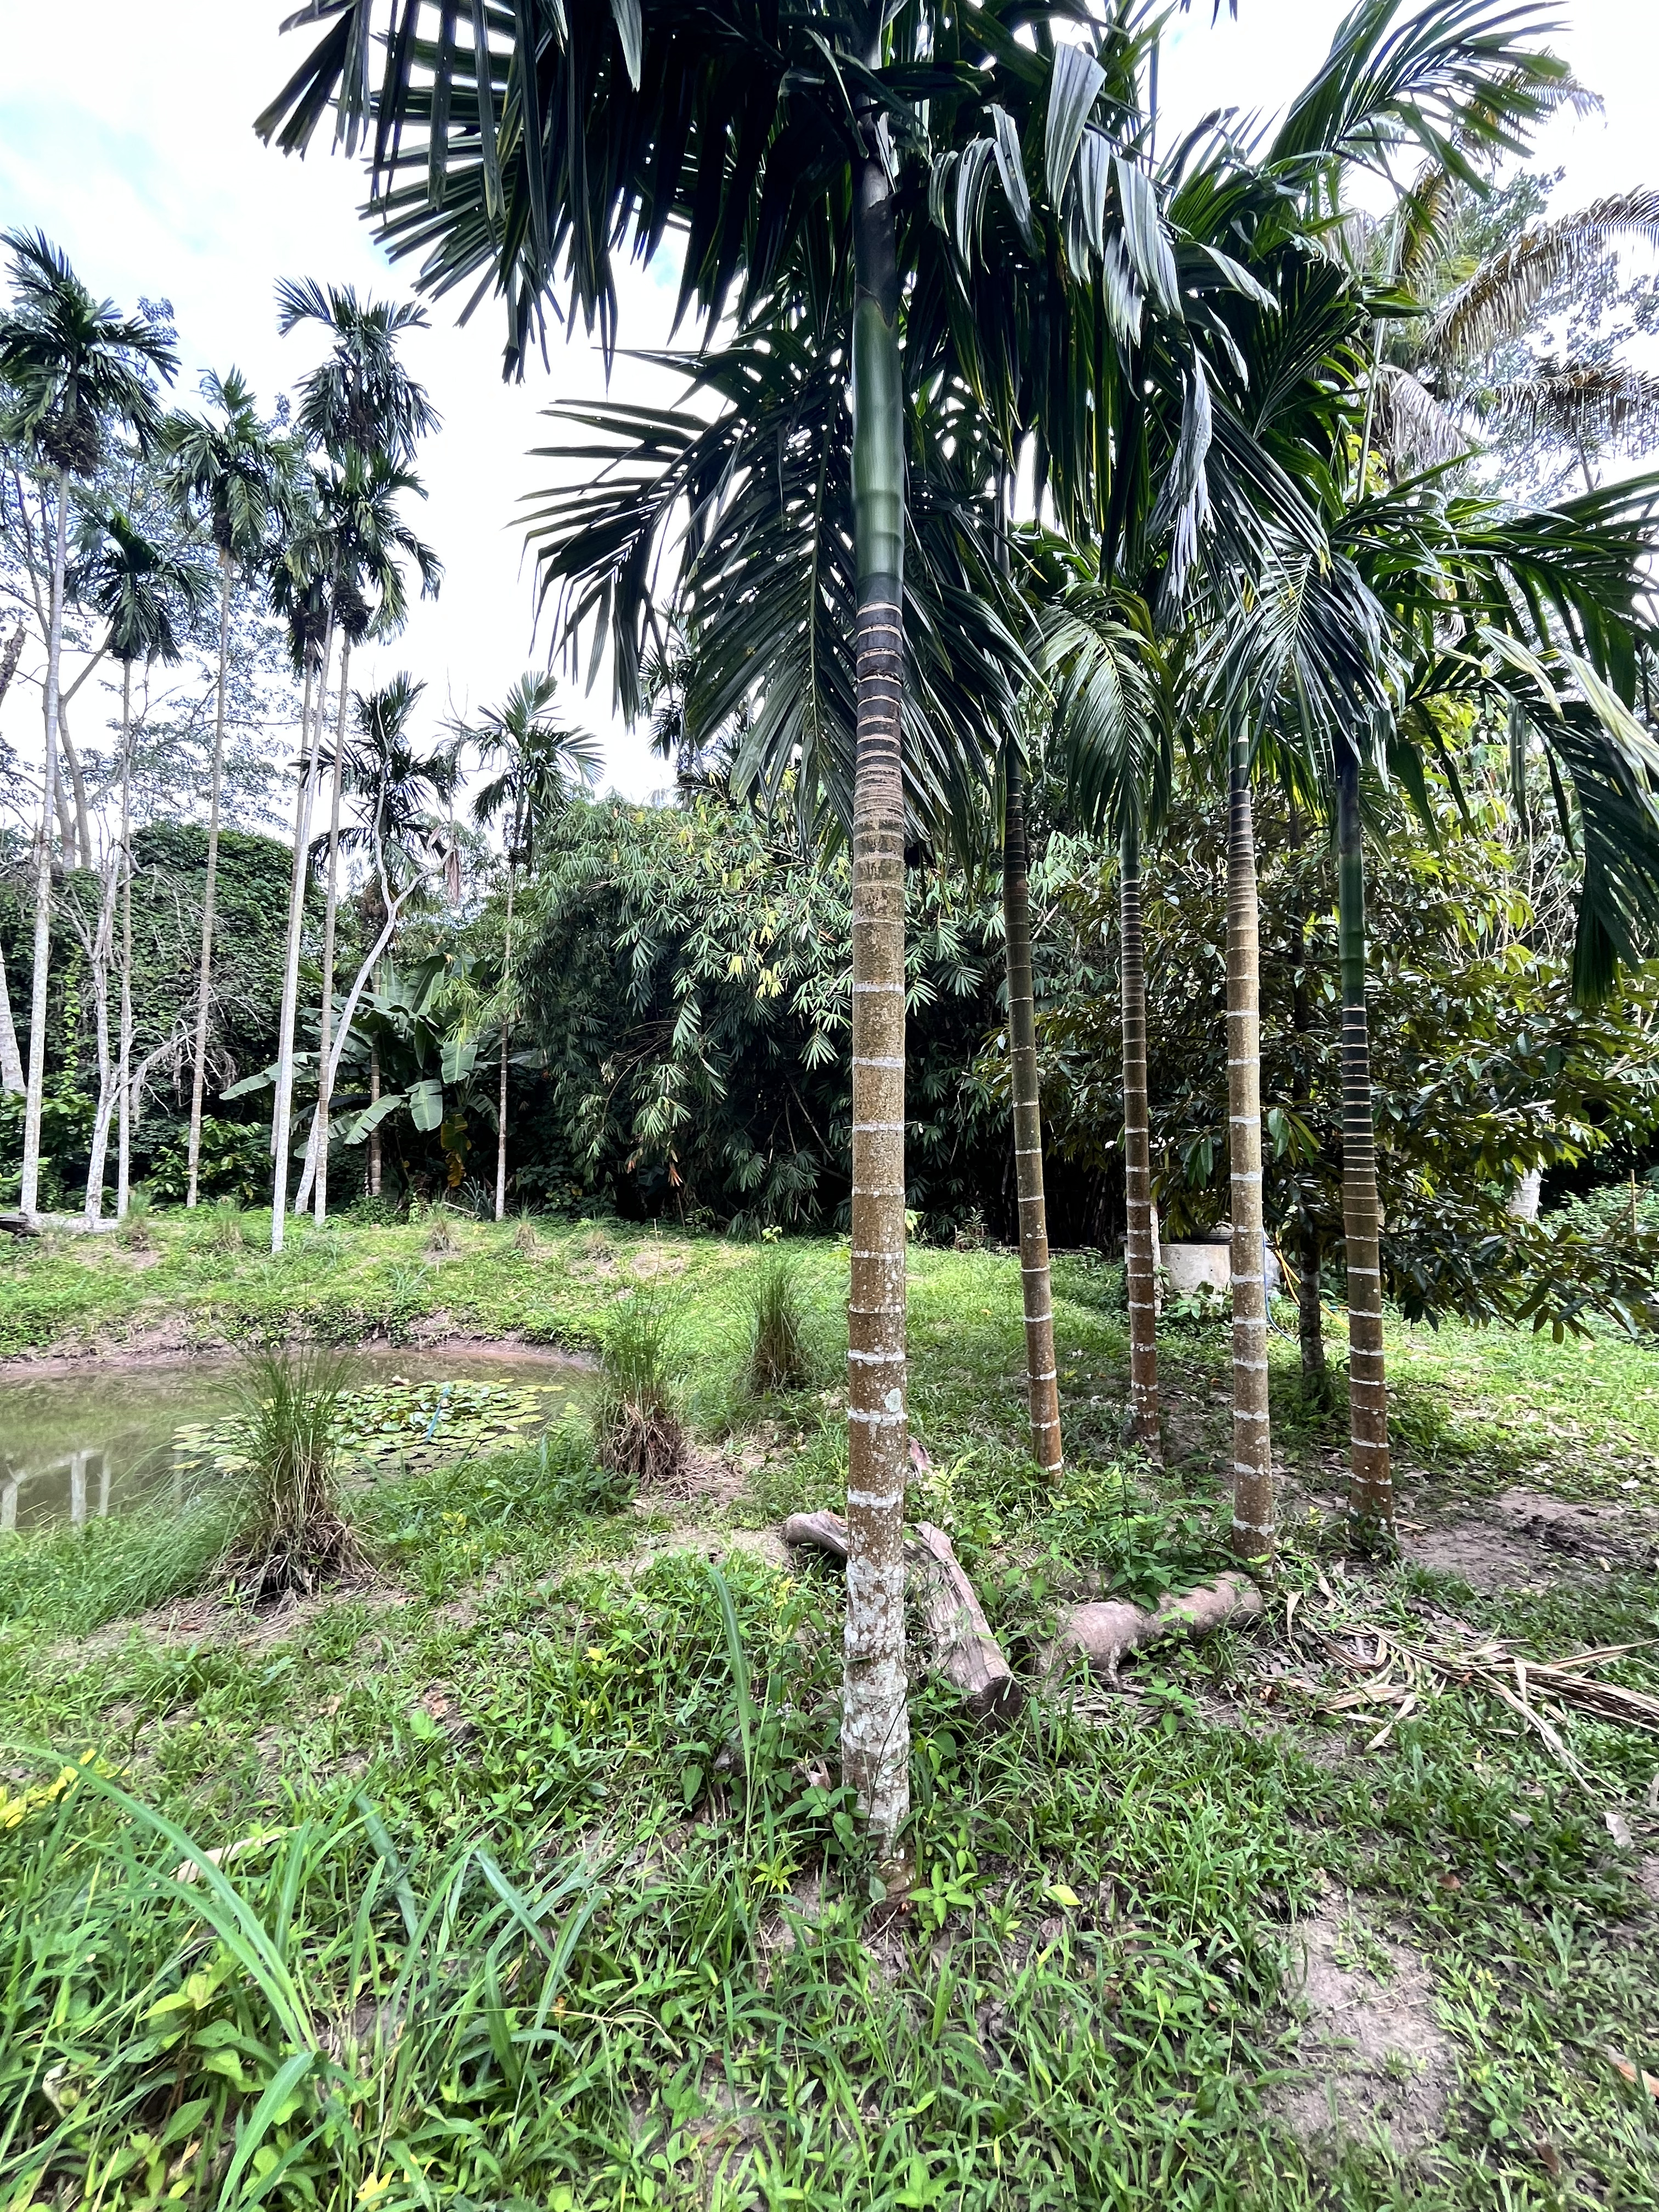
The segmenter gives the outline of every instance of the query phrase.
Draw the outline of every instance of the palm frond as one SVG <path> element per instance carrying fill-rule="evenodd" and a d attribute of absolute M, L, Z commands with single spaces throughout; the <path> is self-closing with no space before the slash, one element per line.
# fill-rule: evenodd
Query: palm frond
<path fill-rule="evenodd" d="M 1525 330 L 1540 301 L 1594 264 L 1613 239 L 1627 235 L 1659 246 L 1659 190 L 1640 188 L 1603 198 L 1575 213 L 1528 229 L 1510 246 L 1488 258 L 1437 309 L 1423 344 L 1431 358 L 1445 361 L 1480 357 Z"/>

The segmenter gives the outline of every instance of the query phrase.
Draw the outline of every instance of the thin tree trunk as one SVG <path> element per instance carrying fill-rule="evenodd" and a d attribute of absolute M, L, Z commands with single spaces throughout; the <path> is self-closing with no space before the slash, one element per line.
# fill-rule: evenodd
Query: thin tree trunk
<path fill-rule="evenodd" d="M 1322 1391 L 1327 1374 L 1321 1291 L 1322 1255 L 1318 1225 L 1312 1213 L 1313 1177 L 1298 1177 L 1301 1221 L 1297 1234 L 1298 1336 L 1303 1385 Z M 1310 1080 L 1307 1066 L 1307 1041 L 1312 1030 L 1312 1012 L 1307 985 L 1306 918 L 1298 906 L 1293 920 L 1291 943 L 1292 982 L 1291 988 L 1292 1028 L 1296 1041 L 1292 1096 L 1294 1103 L 1305 1109 L 1310 1102 Z M 1304 842 L 1302 817 L 1293 796 L 1289 802 L 1289 838 L 1293 854 L 1300 855 Z"/>
<path fill-rule="evenodd" d="M 296 790 L 295 838 L 291 878 L 272 1129 L 273 1170 L 271 1250 L 274 1255 L 283 1249 L 287 1202 L 292 1106 L 294 1041 L 297 1005 L 298 975 L 311 809 L 319 744 L 328 664 L 331 651 L 331 623 L 325 635 L 321 667 L 313 676 L 308 669 L 302 708 L 301 746 Z M 313 696 L 318 702 L 314 730 L 312 713 Z"/>
<path fill-rule="evenodd" d="M 52 899 L 51 837 L 57 802 L 56 758 L 68 504 L 68 471 L 60 467 L 58 475 L 58 508 L 48 632 L 42 830 L 37 851 L 29 1052 L 27 1076 L 19 1207 L 25 1218 L 37 1212 L 49 977 Z"/>
<path fill-rule="evenodd" d="M 0 953 L 0 1094 L 24 1095 L 26 1085 L 23 1067 L 12 1014 L 3 955 Z"/>
<path fill-rule="evenodd" d="M 885 166 L 873 155 L 858 162 L 854 178 L 856 289 L 853 340 L 854 520 L 859 574 L 852 903 L 852 1213 L 848 1375 L 848 1598 L 844 1645 L 842 1765 L 881 1860 L 892 1860 L 908 1808 L 908 1725 L 905 1658 L 903 1513 L 908 1456 L 905 1334 L 905 932 L 902 745 L 903 485 L 902 385 L 896 325 L 898 302 L 894 210 Z"/>
<path fill-rule="evenodd" d="M 368 1188 L 370 1197 L 379 1197 L 382 1185 L 382 1152 L 380 1131 L 378 1122 L 369 1133 L 368 1163 Z M 379 1103 L 381 1087 L 381 1071 L 377 1041 L 372 1041 L 370 1048 L 370 1104 Z"/>
<path fill-rule="evenodd" d="M 1337 756 L 1339 915 L 1342 1002 L 1343 1196 L 1350 1351 L 1351 1479 L 1349 1498 L 1351 1534 L 1363 1547 L 1389 1547 L 1395 1541 L 1395 1507 L 1388 1431 L 1388 1404 L 1381 1303 L 1380 1226 L 1367 1022 L 1364 893 L 1358 756 L 1351 746 L 1339 744 Z"/>
<path fill-rule="evenodd" d="M 85 1217 L 90 1223 L 102 1219 L 103 1187 L 111 1121 L 118 1100 L 118 1073 L 109 1048 L 109 970 L 113 945 L 118 872 L 122 864 L 122 842 L 118 839 L 109 854 L 94 938 L 92 963 L 99 1087 L 91 1141 L 84 1204 Z M 124 662 L 121 752 L 122 786 L 125 793 L 131 746 L 131 661 Z"/>
<path fill-rule="evenodd" d="M 319 1082 L 314 1129 L 316 1155 L 314 1215 L 319 1224 L 326 1218 L 329 1155 L 329 1120 L 331 1101 L 331 1051 L 337 897 L 339 829 L 342 787 L 342 751 L 348 694 L 351 641 L 349 636 L 343 640 L 341 672 L 335 738 L 327 866 L 320 1023 Z"/>
<path fill-rule="evenodd" d="M 211 764 L 209 839 L 204 896 L 188 1149 L 187 1208 L 195 1208 L 198 1200 L 200 1154 L 209 1024 L 228 678 L 228 659 L 233 567 L 230 552 L 222 547 L 219 555 L 221 568 L 221 598 L 214 748 Z"/>
<path fill-rule="evenodd" d="M 134 1028 L 132 994 L 133 948 L 131 904 L 132 859 L 131 831 L 131 757 L 130 746 L 124 757 L 120 807 L 120 846 L 122 921 L 119 1017 L 118 1128 L 117 1219 L 125 1219 L 130 1203 L 131 1140 L 134 1119 L 131 1071 Z"/>
<path fill-rule="evenodd" d="M 498 1137 L 495 1209 L 496 1222 L 504 1220 L 507 1179 L 507 1102 L 509 1039 L 510 1030 L 506 994 L 510 984 L 516 862 L 509 856 L 504 931 L 503 990 L 498 1093 Z"/>
<path fill-rule="evenodd" d="M 1143 927 L 1139 825 L 1132 823 L 1122 833 L 1120 848 L 1120 945 L 1126 1191 L 1126 1278 L 1130 1334 L 1130 1411 L 1135 1442 L 1158 1462 L 1162 1459 L 1157 1340 L 1157 1224 L 1152 1196 Z"/>
<path fill-rule="evenodd" d="M 1241 733 L 1233 742 L 1231 757 L 1228 855 L 1228 1041 L 1231 1185 L 1233 1407 L 1232 1548 L 1248 1559 L 1271 1559 L 1276 1541 L 1268 1403 L 1260 1074 L 1260 994 L 1259 921 L 1248 735 Z"/>
<path fill-rule="evenodd" d="M 70 732 L 66 711 L 67 701 L 61 696 L 58 704 L 58 742 L 68 774 L 69 794 L 73 799 L 73 838 L 64 857 L 68 865 L 88 868 L 92 866 L 93 847 L 85 784 L 77 751 Z"/>
<path fill-rule="evenodd" d="M 1003 885 L 1013 1129 L 1032 1456 L 1050 1480 L 1058 1480 L 1063 1463 L 1043 1174 L 1029 890 L 1029 854 L 1021 763 L 1011 747 L 1006 767 L 1003 857 Z"/>

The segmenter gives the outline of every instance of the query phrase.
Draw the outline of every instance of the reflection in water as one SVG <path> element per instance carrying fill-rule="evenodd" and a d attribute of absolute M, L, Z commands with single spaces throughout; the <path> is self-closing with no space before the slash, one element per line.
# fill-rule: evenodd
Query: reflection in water
<path fill-rule="evenodd" d="M 66 1524 L 76 1528 L 131 1506 L 170 1482 L 180 1506 L 196 1454 L 175 1448 L 177 1431 L 191 1424 L 219 1424 L 237 1409 L 241 1365 L 233 1356 L 210 1354 L 126 1369 L 94 1363 L 69 1373 L 10 1378 L 0 1366 L 0 1534 L 27 1533 Z M 556 1354 L 472 1349 L 423 1352 L 375 1346 L 353 1358 L 359 1387 L 386 1381 L 474 1380 L 501 1384 L 568 1382 L 580 1389 L 587 1379 L 580 1364 Z"/>

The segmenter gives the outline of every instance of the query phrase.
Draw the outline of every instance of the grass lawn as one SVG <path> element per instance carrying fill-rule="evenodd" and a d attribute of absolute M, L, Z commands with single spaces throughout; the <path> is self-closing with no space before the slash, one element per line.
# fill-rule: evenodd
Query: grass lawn
<path fill-rule="evenodd" d="M 108 1240 L 0 1244 L 0 1354 L 461 1332 L 595 1349 L 623 1297 L 669 1302 L 700 1454 L 690 1495 L 617 1499 L 574 1425 L 538 1446 L 365 1484 L 350 1504 L 375 1566 L 361 1586 L 283 1613 L 239 1613 L 207 1585 L 223 1520 L 145 1516 L 0 1544 L 0 2206 L 741 2207 L 1653 2207 L 1658 2191 L 1659 1739 L 1578 1715 L 1561 1723 L 1560 1751 L 1487 1690 L 1423 1676 L 1403 1696 L 1365 1674 L 1379 1632 L 1410 1654 L 1506 1637 L 1526 1659 L 1629 1644 L 1606 1678 L 1659 1691 L 1659 1585 L 1634 1541 L 1573 1555 L 1515 1534 L 1514 1490 L 1619 1510 L 1626 1535 L 1659 1509 L 1659 1354 L 1601 1338 L 1581 1346 L 1452 1329 L 1391 1333 L 1398 1455 L 1416 1559 L 1376 1571 L 1339 1556 L 1341 1420 L 1300 1395 L 1291 1342 L 1272 1345 L 1287 1547 L 1260 1627 L 1138 1661 L 1127 1693 L 1035 1696 L 1003 1734 L 970 1729 L 937 1681 L 916 1681 L 908 1893 L 883 1895 L 836 1780 L 841 1595 L 833 1573 L 778 1549 L 781 1514 L 839 1502 L 844 1247 L 796 1244 L 817 1368 L 811 1388 L 757 1401 L 742 1381 L 750 1246 L 585 1228 L 301 1228 L 278 1261 L 173 1218 L 139 1251 Z M 1065 1597 L 1103 1589 L 1146 1600 L 1212 1572 L 1228 1431 L 1224 1332 L 1171 1328 L 1163 1349 L 1172 1451 L 1162 1473 L 1125 1457 L 1126 1349 L 1115 1274 L 1077 1256 L 1055 1267 L 1069 1473 L 1049 1491 L 1023 1454 L 1018 1273 L 1008 1256 L 916 1250 L 910 1287 L 914 1427 L 927 1446 L 911 1510 L 947 1528 L 1015 1664 L 1032 1661 Z"/>

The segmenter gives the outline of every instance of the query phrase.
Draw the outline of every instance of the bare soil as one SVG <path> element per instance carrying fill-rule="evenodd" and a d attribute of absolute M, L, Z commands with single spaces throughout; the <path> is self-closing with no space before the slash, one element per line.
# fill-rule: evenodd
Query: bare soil
<path fill-rule="evenodd" d="M 1316 1917 L 1303 1923 L 1296 1932 L 1300 1955 L 1292 1961 L 1291 1989 L 1302 2021 L 1298 2053 L 1307 2078 L 1283 2091 L 1274 2100 L 1279 2114 L 1304 2142 L 1363 2141 L 1382 2134 L 1395 2154 L 1405 2158 L 1422 2150 L 1442 2136 L 1455 2069 L 1451 2046 L 1433 2017 L 1433 1981 L 1425 1960 L 1407 1944 L 1385 1936 L 1334 1900 Z"/>
<path fill-rule="evenodd" d="M 1488 1594 L 1632 1568 L 1659 1567 L 1659 1533 L 1650 1517 L 1632 1506 L 1571 1502 L 1540 1492 L 1516 1488 L 1504 1492 L 1484 1511 L 1449 1520 L 1407 1536 L 1407 1555 L 1423 1566 L 1455 1575 L 1476 1591 Z"/>

